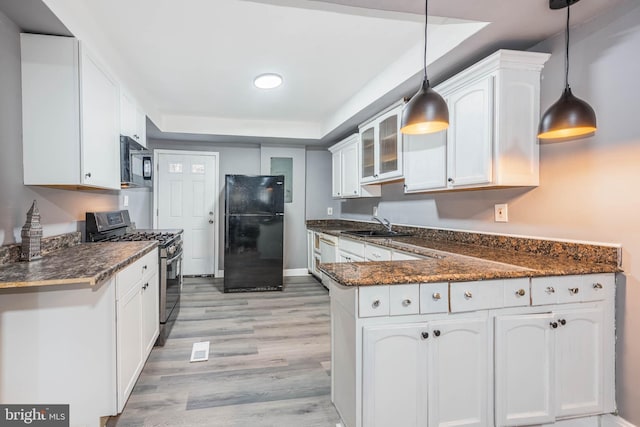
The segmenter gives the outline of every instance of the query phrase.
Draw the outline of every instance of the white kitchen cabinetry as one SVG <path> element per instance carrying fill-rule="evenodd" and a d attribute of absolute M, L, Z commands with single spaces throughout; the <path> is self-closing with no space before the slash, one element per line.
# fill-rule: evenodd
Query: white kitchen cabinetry
<path fill-rule="evenodd" d="M 360 183 L 379 183 L 402 178 L 403 159 L 402 142 L 402 136 L 400 132 L 400 123 L 402 111 L 402 105 L 395 104 L 390 108 L 359 127 L 361 154 L 360 158 L 361 164 Z"/>
<path fill-rule="evenodd" d="M 84 45 L 75 38 L 21 33 L 22 75 L 24 184 L 50 186 L 66 188 L 87 188 L 120 189 L 119 136 L 119 91 L 117 82 L 87 49 Z"/>
<path fill-rule="evenodd" d="M 307 232 L 307 269 L 310 274 L 314 274 L 314 232 L 308 229 Z"/>
<path fill-rule="evenodd" d="M 365 261 L 365 243 L 361 241 L 356 240 L 347 238 L 343 236 L 340 236 L 338 245 L 339 251 L 339 262 L 361 262 Z"/>
<path fill-rule="evenodd" d="M 487 322 L 486 318 L 451 320 L 384 326 L 364 326 L 363 335 L 363 425 L 379 427 L 395 425 L 406 427 L 435 426 L 486 426 L 488 414 L 487 395 L 489 390 L 488 365 L 489 355 Z"/>
<path fill-rule="evenodd" d="M 612 273 L 595 275 L 503 279 L 469 282 L 434 283 L 349 287 L 330 281 L 332 324 L 332 399 L 346 427 L 401 426 L 484 426 L 556 425 L 570 426 L 597 425 L 597 416 L 615 411 L 615 328 L 614 311 L 615 277 Z M 537 297 L 539 289 L 556 299 L 546 305 Z M 414 302 L 419 300 L 420 311 L 413 310 Z"/>
<path fill-rule="evenodd" d="M 159 330 L 159 299 L 158 264 L 157 251 L 152 251 L 116 275 L 117 352 L 116 356 L 117 366 L 117 396 L 118 412 L 122 411 L 149 354 L 158 336 Z"/>
<path fill-rule="evenodd" d="M 332 155 L 332 197 L 337 198 L 377 197 L 381 197 L 380 185 L 361 185 L 360 177 L 359 173 L 360 169 L 360 163 L 359 152 L 360 148 L 359 135 L 355 133 L 329 148 Z"/>
<path fill-rule="evenodd" d="M 436 90 L 446 99 L 450 112 L 450 126 L 447 131 L 436 134 L 408 137 L 405 152 L 405 192 L 454 190 L 468 188 L 525 186 L 538 186 L 539 148 L 536 137 L 539 112 L 540 73 L 549 55 L 541 53 L 500 50 L 437 86 Z"/>
<path fill-rule="evenodd" d="M 604 325 L 604 313 L 601 305 L 586 309 L 555 310 L 550 313 L 523 315 L 498 316 L 496 320 L 496 389 L 497 423 L 501 426 L 513 426 L 551 422 L 557 418 L 603 413 L 605 399 L 603 386 L 605 367 L 603 331 Z"/>
<path fill-rule="evenodd" d="M 120 134 L 130 137 L 143 146 L 146 147 L 147 143 L 146 138 L 146 115 L 143 109 L 137 102 L 133 96 L 121 87 L 120 90 Z"/>

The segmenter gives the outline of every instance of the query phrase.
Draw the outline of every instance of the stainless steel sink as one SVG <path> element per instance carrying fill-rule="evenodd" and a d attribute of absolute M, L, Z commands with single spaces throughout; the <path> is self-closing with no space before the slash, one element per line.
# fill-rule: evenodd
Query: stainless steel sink
<path fill-rule="evenodd" d="M 403 237 L 412 236 L 412 234 L 393 231 L 381 230 L 377 229 L 375 230 L 358 230 L 342 231 L 342 234 L 352 235 L 362 237 L 384 238 L 399 237 Z"/>

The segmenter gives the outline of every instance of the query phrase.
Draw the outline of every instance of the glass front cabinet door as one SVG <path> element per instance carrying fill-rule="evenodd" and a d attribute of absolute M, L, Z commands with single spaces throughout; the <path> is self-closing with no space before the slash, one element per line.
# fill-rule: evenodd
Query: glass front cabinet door
<path fill-rule="evenodd" d="M 402 138 L 399 130 L 402 105 L 398 105 L 374 118 L 360 127 L 362 161 L 361 166 L 361 183 L 368 183 L 390 181 L 402 177 Z"/>

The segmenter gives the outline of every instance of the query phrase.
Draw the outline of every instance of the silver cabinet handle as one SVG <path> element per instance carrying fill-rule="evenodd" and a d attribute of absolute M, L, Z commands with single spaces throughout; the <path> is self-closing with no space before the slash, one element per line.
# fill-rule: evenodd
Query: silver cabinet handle
<path fill-rule="evenodd" d="M 519 289 L 519 290 L 515 292 L 515 293 L 517 297 L 521 297 L 526 295 L 526 291 L 523 289 Z"/>
<path fill-rule="evenodd" d="M 550 322 L 550 324 L 551 328 L 556 329 L 558 327 L 558 323 L 556 322 Z"/>
<path fill-rule="evenodd" d="M 452 178 L 448 178 L 448 180 L 447 181 L 451 183 L 454 183 L 454 179 Z"/>
<path fill-rule="evenodd" d="M 209 222 L 209 224 L 213 224 L 215 222 L 211 219 L 207 222 Z"/>
<path fill-rule="evenodd" d="M 579 293 L 579 288 L 569 288 L 568 290 L 571 295 L 575 295 Z"/>
<path fill-rule="evenodd" d="M 89 172 L 87 173 L 85 173 L 85 178 L 91 178 L 91 173 Z"/>
<path fill-rule="evenodd" d="M 594 283 L 593 286 L 594 289 L 598 290 L 603 289 L 603 285 L 600 283 Z"/>
<path fill-rule="evenodd" d="M 437 300 L 436 301 L 441 299 L 441 294 L 438 292 L 434 292 L 432 296 L 433 300 Z"/>
<path fill-rule="evenodd" d="M 375 300 L 374 302 L 373 300 L 372 307 L 374 308 L 378 308 L 380 305 L 380 300 Z"/>
<path fill-rule="evenodd" d="M 559 319 L 558 321 L 560 325 L 564 326 L 567 323 L 565 319 Z"/>
<path fill-rule="evenodd" d="M 411 305 L 411 300 L 409 299 L 405 299 L 404 301 L 403 299 L 402 305 L 405 307 L 407 307 Z"/>
<path fill-rule="evenodd" d="M 353 193 L 356 194 L 357 194 L 357 190 L 354 190 Z"/>
<path fill-rule="evenodd" d="M 436 337 L 439 337 L 441 335 L 441 331 L 439 330 L 434 330 L 433 332 Z"/>
<path fill-rule="evenodd" d="M 472 297 L 472 293 L 469 291 L 465 291 L 464 293 L 464 297 L 467 299 L 471 299 Z"/>
<path fill-rule="evenodd" d="M 547 287 L 545 290 L 545 291 L 547 294 L 551 294 L 555 293 L 555 289 L 552 287 Z"/>
<path fill-rule="evenodd" d="M 424 340 L 428 339 L 429 335 L 428 332 L 422 332 L 421 335 L 422 339 Z"/>

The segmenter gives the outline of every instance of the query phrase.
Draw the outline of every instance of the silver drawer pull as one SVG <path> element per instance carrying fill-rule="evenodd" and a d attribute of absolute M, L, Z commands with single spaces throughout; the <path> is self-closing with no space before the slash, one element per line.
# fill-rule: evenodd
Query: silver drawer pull
<path fill-rule="evenodd" d="M 403 299 L 402 305 L 405 307 L 407 307 L 411 305 L 411 300 L 409 299 L 405 299 L 404 301 Z"/>
<path fill-rule="evenodd" d="M 575 295 L 579 293 L 579 288 L 569 288 L 568 290 L 571 295 Z"/>
<path fill-rule="evenodd" d="M 435 293 L 434 292 L 432 296 L 433 300 L 437 300 L 436 301 L 441 299 L 441 294 L 438 292 Z"/>
<path fill-rule="evenodd" d="M 516 296 L 518 297 L 522 297 L 526 295 L 526 291 L 523 289 L 519 289 L 519 290 L 515 292 Z"/>
<path fill-rule="evenodd" d="M 465 291 L 464 293 L 464 297 L 467 299 L 471 299 L 472 297 L 472 293 L 469 291 Z"/>
<path fill-rule="evenodd" d="M 547 294 L 551 294 L 555 293 L 555 289 L 552 287 L 547 287 L 545 290 L 545 291 Z"/>
<path fill-rule="evenodd" d="M 380 300 L 375 300 L 374 302 L 373 300 L 372 307 L 374 308 L 378 308 L 380 305 Z"/>
<path fill-rule="evenodd" d="M 598 290 L 603 289 L 603 285 L 600 283 L 594 283 L 593 286 L 594 289 Z"/>

